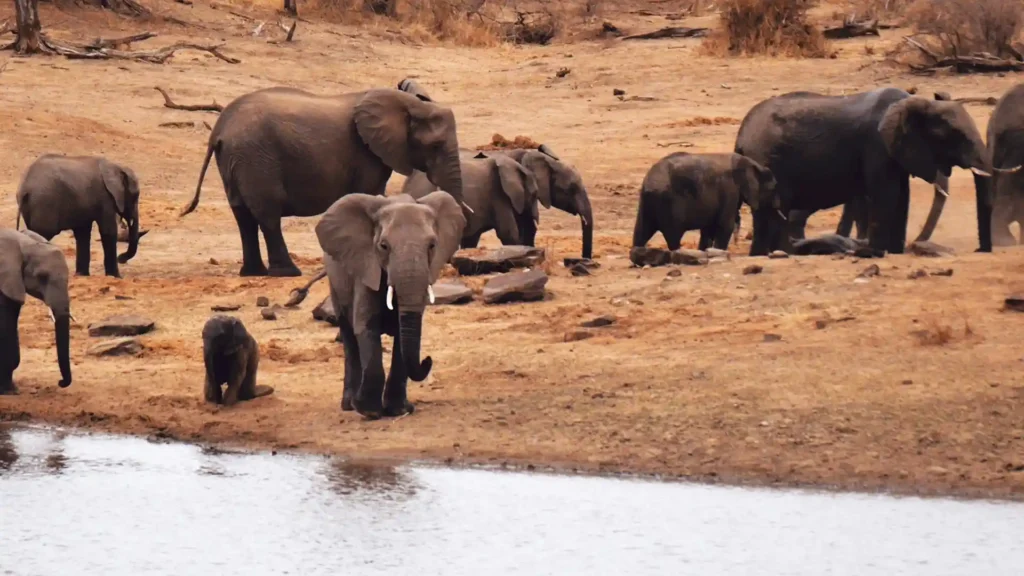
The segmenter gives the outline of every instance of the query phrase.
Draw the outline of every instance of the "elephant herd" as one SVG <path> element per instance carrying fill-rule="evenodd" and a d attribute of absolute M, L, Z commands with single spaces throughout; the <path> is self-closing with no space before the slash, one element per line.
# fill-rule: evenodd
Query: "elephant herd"
<path fill-rule="evenodd" d="M 323 96 L 279 86 L 242 95 L 226 106 L 211 131 L 195 194 L 180 216 L 196 210 L 209 161 L 214 157 L 242 243 L 241 276 L 300 276 L 282 235 L 282 217 L 321 215 L 315 230 L 324 261 L 345 354 L 343 408 L 373 418 L 411 413 L 406 380 L 423 381 L 432 369 L 431 356 L 421 356 L 420 343 L 424 312 L 441 271 L 459 248 L 475 247 L 483 233 L 493 230 L 503 244 L 534 245 L 540 206 L 557 208 L 580 218 L 583 258 L 592 258 L 594 217 L 588 193 L 579 172 L 545 146 L 528 150 L 477 151 L 460 148 L 454 112 L 431 98 L 417 83 L 406 78 L 396 88 Z M 953 166 L 974 172 L 979 251 L 1015 243 L 1008 224 L 1024 222 L 1024 176 L 1017 174 L 1024 159 L 1024 90 L 1022 83 L 1002 96 L 989 123 L 986 143 L 963 106 L 938 95 L 930 100 L 890 87 L 840 97 L 799 91 L 772 97 L 755 105 L 741 121 L 733 153 L 672 153 L 657 161 L 644 176 L 638 200 L 632 245 L 642 248 L 659 231 L 671 249 L 678 249 L 685 231 L 700 230 L 700 247 L 725 249 L 738 231 L 741 205 L 748 204 L 754 221 L 750 256 L 792 250 L 812 213 L 843 204 L 838 234 L 847 238 L 856 223 L 857 237 L 878 252 L 903 253 L 906 237 L 911 175 L 935 185 L 933 206 L 919 239 L 929 239 L 943 209 Z M 95 222 L 101 235 L 105 274 L 120 277 L 119 267 L 135 256 L 139 242 L 139 181 L 132 170 L 103 158 L 45 154 L 28 167 L 17 192 L 18 223 L 24 218 L 26 230 L 0 230 L 0 394 L 15 392 L 13 373 L 19 364 L 18 318 L 26 293 L 45 302 L 54 320 L 62 388 L 70 385 L 68 268 L 62 252 L 49 241 L 64 229 L 73 231 L 76 242 L 76 275 L 88 275 L 90 235 Z M 273 392 L 255 384 L 259 347 L 238 320 L 219 315 L 203 326 L 206 400 L 228 404 Z M 407 177 L 400 195 L 385 196 L 385 187 L 394 171 Z M 390 371 L 384 373 L 381 335 L 394 337 Z M 128 251 L 116 255 L 119 222 L 127 228 Z M 267 266 L 260 252 L 259 233 L 267 246 Z"/>

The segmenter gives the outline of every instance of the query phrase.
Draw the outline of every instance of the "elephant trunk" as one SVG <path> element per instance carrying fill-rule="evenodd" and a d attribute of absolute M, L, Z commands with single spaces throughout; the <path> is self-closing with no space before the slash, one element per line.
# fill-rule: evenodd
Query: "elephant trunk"
<path fill-rule="evenodd" d="M 65 388 L 71 385 L 72 381 L 72 377 L 70 361 L 70 314 L 66 313 L 57 315 L 55 312 L 55 332 L 58 362 L 61 375 L 61 379 L 58 384 L 60 388 Z"/>
<path fill-rule="evenodd" d="M 423 381 L 429 374 L 432 364 L 432 360 L 429 356 L 421 361 L 420 356 L 420 350 L 423 312 L 411 311 L 413 312 L 400 312 L 399 320 L 400 344 L 403 362 L 410 379 L 417 382 Z"/>
<path fill-rule="evenodd" d="M 450 194 L 456 201 L 465 206 L 463 194 L 463 184 L 459 154 L 457 145 L 450 153 L 446 153 L 439 161 L 428 164 L 426 173 L 430 181 L 444 191 Z"/>
<path fill-rule="evenodd" d="M 410 378 L 418 382 L 424 380 L 430 372 L 432 361 L 429 356 L 421 361 L 420 354 L 422 320 L 430 292 L 428 264 L 425 257 L 420 255 L 418 248 L 412 246 L 400 251 L 406 254 L 393 253 L 394 273 L 388 273 L 389 281 L 392 285 L 394 293 L 398 298 L 397 306 L 399 314 L 399 331 L 398 340 L 403 363 Z"/>
<path fill-rule="evenodd" d="M 976 208 L 979 243 L 978 252 L 992 252 L 992 211 L 993 211 L 991 190 L 992 182 L 992 178 L 975 174 L 974 177 L 976 196 Z"/>
<path fill-rule="evenodd" d="M 579 214 L 581 222 L 582 244 L 582 258 L 587 259 L 592 259 L 593 237 L 593 213 L 587 194 L 583 194 L 578 197 L 578 205 L 577 210 Z"/>
<path fill-rule="evenodd" d="M 921 231 L 915 241 L 920 242 L 930 240 L 939 219 L 943 211 L 946 200 L 948 196 L 949 186 L 948 177 L 940 172 L 937 176 L 934 185 L 934 195 L 932 205 L 926 220 Z"/>
<path fill-rule="evenodd" d="M 126 251 L 118 257 L 118 261 L 122 264 L 126 263 L 136 255 L 139 242 L 139 222 L 138 205 L 136 204 L 133 208 L 131 215 L 129 217 L 129 228 L 128 247 Z"/>

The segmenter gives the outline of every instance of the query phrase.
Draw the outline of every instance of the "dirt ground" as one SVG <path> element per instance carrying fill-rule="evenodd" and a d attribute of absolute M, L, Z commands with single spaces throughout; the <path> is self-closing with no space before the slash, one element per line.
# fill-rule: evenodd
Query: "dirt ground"
<path fill-rule="evenodd" d="M 670 151 L 729 151 L 745 111 L 765 97 L 796 89 L 844 94 L 886 85 L 970 96 L 1000 95 L 1017 81 L 1014 76 L 915 77 L 882 62 L 883 52 L 907 31 L 836 43 L 834 60 L 713 59 L 699 55 L 700 40 L 600 41 L 542 47 L 465 48 L 408 41 L 383 25 L 360 29 L 300 21 L 294 44 L 267 43 L 284 33 L 251 34 L 259 21 L 277 19 L 270 7 L 161 3 L 158 10 L 190 25 L 136 23 L 94 11 L 43 9 L 44 27 L 56 37 L 81 39 L 156 30 L 161 36 L 136 46 L 137 50 L 184 40 L 225 43 L 224 52 L 243 61 L 235 66 L 198 52 L 183 51 L 166 64 L 11 57 L 1 75 L 0 222 L 14 226 L 19 175 L 41 153 L 103 154 L 134 167 L 142 182 L 142 226 L 150 230 L 120 281 L 103 277 L 97 236 L 91 277 L 72 279 L 74 386 L 60 391 L 51 324 L 41 302 L 27 303 L 21 321 L 23 361 L 15 376 L 22 395 L 0 398 L 0 420 L 25 420 L 256 448 L 291 449 L 382 459 L 422 459 L 597 472 L 628 472 L 713 481 L 1024 498 L 1024 353 L 1016 334 L 1022 318 L 1001 308 L 1004 296 L 1024 288 L 1024 262 L 1017 248 L 977 255 L 973 187 L 969 173 L 954 171 L 950 201 L 933 240 L 957 249 L 957 255 L 934 260 L 901 255 L 877 261 L 882 274 L 862 284 L 853 280 L 871 262 L 815 257 L 766 260 L 761 275 L 742 275 L 750 242 L 741 239 L 732 262 L 702 267 L 635 269 L 627 261 L 639 181 L 652 163 Z M 327 94 L 393 85 L 406 76 L 418 78 L 434 97 L 456 110 L 462 146 L 485 145 L 494 133 L 530 136 L 576 164 L 587 182 L 596 216 L 595 255 L 601 266 L 592 277 L 572 278 L 560 260 L 580 253 L 577 219 L 554 210 L 542 211 L 538 245 L 549 249 L 550 295 L 543 303 L 433 307 L 425 320 L 424 351 L 435 359 L 429 380 L 409 387 L 415 415 L 369 422 L 339 409 L 344 359 L 333 328 L 313 320 L 309 311 L 327 294 L 327 282 L 318 283 L 302 306 L 264 322 L 255 303 L 259 295 L 281 303 L 306 279 L 240 279 L 241 244 L 216 173 L 208 174 L 198 211 L 180 220 L 176 214 L 192 194 L 215 113 L 166 110 L 153 86 L 163 86 L 181 103 L 226 102 L 250 90 L 285 84 Z M 202 402 L 201 328 L 215 304 L 242 304 L 237 314 L 262 345 L 260 383 L 275 386 L 276 394 L 226 410 Z M 145 315 L 157 321 L 139 357 L 99 359 L 88 356 L 87 324 L 120 312 Z M 286 221 L 286 238 L 307 278 L 319 269 L 320 253 L 310 218 Z M 910 231 L 919 231 L 932 197 L 929 185 L 914 179 Z M 612 14 L 604 17 L 638 32 L 672 24 L 661 17 Z M 618 321 L 574 341 L 581 322 L 606 313 Z M 809 234 L 833 230 L 837 210 L 814 216 Z M 967 106 L 983 133 L 991 106 Z M 908 279 L 919 268 L 953 270 L 953 275 Z M 74 265 L 71 232 L 56 238 Z M 620 100 L 611 94 L 616 87 L 642 99 Z M 196 127 L 160 127 L 166 122 L 194 122 Z M 402 176 L 394 176 L 388 190 L 400 189 Z M 482 245 L 498 245 L 490 232 Z"/>

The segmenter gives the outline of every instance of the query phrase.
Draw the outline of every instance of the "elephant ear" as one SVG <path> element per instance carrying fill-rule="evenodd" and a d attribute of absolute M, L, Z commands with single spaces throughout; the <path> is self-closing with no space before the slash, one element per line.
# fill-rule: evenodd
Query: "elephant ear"
<path fill-rule="evenodd" d="M 756 164 L 746 157 L 741 155 L 736 155 L 733 163 L 732 172 L 732 176 L 734 183 L 739 191 L 743 201 L 744 199 L 750 207 L 752 213 L 760 210 L 760 180 Z"/>
<path fill-rule="evenodd" d="M 369 148 L 376 155 L 391 169 L 405 176 L 409 176 L 414 169 L 409 152 L 408 134 L 410 119 L 410 106 L 423 103 L 411 95 L 397 90 L 374 89 L 367 92 L 354 108 L 353 118 L 358 135 Z"/>
<path fill-rule="evenodd" d="M 324 214 L 315 227 L 315 232 L 321 248 L 370 289 L 380 290 L 381 267 L 377 258 L 374 244 L 377 221 L 377 214 L 382 207 L 393 200 L 387 197 L 357 193 L 353 193 L 345 196 L 334 203 Z"/>
<path fill-rule="evenodd" d="M 14 239 L 0 236 L 0 293 L 12 300 L 19 303 L 24 303 L 26 294 L 23 276 L 23 255 L 19 243 Z"/>
<path fill-rule="evenodd" d="M 527 207 L 539 196 L 537 181 L 533 174 L 522 165 L 511 158 L 503 157 L 492 158 L 497 166 L 502 189 L 511 202 L 516 214 L 522 214 Z"/>
<path fill-rule="evenodd" d="M 942 169 L 935 157 L 928 139 L 929 125 L 933 117 L 934 102 L 918 97 L 908 97 L 893 104 L 889 107 L 879 124 L 878 130 L 888 153 L 911 175 L 932 183 L 936 174 Z"/>
<path fill-rule="evenodd" d="M 99 161 L 99 170 L 103 180 L 105 187 L 114 200 L 116 205 L 117 213 L 123 215 L 125 210 L 127 192 L 125 188 L 125 173 L 120 167 L 109 161 L 101 158 Z"/>
<path fill-rule="evenodd" d="M 461 208 L 456 200 L 449 193 L 442 191 L 435 191 L 419 199 L 418 203 L 429 206 L 433 211 L 435 216 L 434 225 L 437 242 L 430 264 L 430 284 L 435 283 L 444 267 L 458 249 L 466 223 L 466 219 Z"/>
<path fill-rule="evenodd" d="M 552 202 L 552 193 L 551 189 L 552 177 L 554 170 L 551 161 L 553 157 L 541 152 L 534 151 L 530 151 L 523 155 L 521 162 L 535 177 L 538 189 L 538 193 L 537 197 L 541 204 L 546 208 L 551 208 Z"/>

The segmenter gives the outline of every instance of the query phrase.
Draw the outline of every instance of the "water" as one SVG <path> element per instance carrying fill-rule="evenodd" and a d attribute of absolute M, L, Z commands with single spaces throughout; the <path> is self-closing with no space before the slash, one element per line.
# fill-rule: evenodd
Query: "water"
<path fill-rule="evenodd" d="M 0 429 L 0 573 L 21 576 L 192 574 L 245 575 L 295 574 L 534 575 L 836 575 L 867 576 L 1024 575 L 1024 508 L 1022 504 L 734 488 L 602 478 L 418 467 L 368 467 L 327 458 L 213 453 L 191 445 L 155 444 L 136 438 L 77 435 L 42 429 Z"/>

